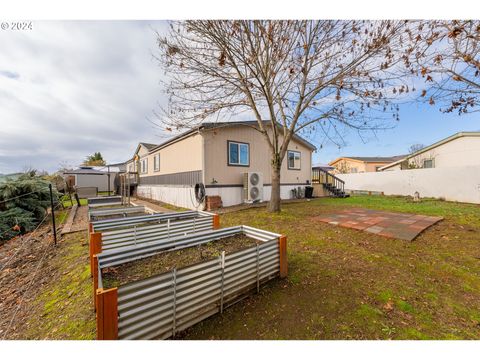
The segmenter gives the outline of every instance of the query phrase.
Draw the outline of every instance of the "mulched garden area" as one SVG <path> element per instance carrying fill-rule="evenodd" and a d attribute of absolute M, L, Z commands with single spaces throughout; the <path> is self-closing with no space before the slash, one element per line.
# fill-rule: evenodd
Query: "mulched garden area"
<path fill-rule="evenodd" d="M 253 246 L 261 242 L 242 234 L 232 236 L 228 237 L 192 247 L 162 253 L 146 258 L 103 270 L 103 285 L 105 289 L 115 287 L 169 271 L 175 268 L 180 268 L 213 259 L 219 257 L 224 250 L 226 254 L 235 252 Z"/>

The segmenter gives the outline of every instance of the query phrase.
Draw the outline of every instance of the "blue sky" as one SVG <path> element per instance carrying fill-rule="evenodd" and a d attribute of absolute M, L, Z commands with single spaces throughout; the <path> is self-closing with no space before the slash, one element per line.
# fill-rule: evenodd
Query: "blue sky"
<path fill-rule="evenodd" d="M 313 163 L 325 163 L 342 156 L 388 156 L 399 155 L 408 153 L 408 148 L 413 144 L 421 143 L 426 146 L 460 131 L 480 131 L 480 113 L 467 114 L 459 116 L 455 113 L 447 114 L 440 112 L 438 107 L 425 104 L 415 104 L 401 105 L 400 112 L 400 120 L 393 129 L 380 131 L 375 135 L 371 134 L 367 142 L 363 142 L 361 138 L 354 131 L 349 131 L 344 138 L 347 145 L 339 149 L 333 144 L 326 144 L 314 154 Z M 315 139 L 314 144 L 318 145 L 320 139 Z"/>

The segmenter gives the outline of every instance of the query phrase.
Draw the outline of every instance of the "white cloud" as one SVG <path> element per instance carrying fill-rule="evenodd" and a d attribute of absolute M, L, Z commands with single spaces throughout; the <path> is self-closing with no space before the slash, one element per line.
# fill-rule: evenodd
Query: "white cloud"
<path fill-rule="evenodd" d="M 110 163 L 123 161 L 131 157 L 138 141 L 158 143 L 162 141 L 159 131 L 146 119 L 162 101 L 163 93 L 159 81 L 163 73 L 151 55 L 156 49 L 155 30 L 164 30 L 166 22 L 136 21 L 94 21 L 50 22 L 34 22 L 32 31 L 0 31 L 0 43 L 3 49 L 0 53 L 0 173 L 19 171 L 27 165 L 40 169 L 55 170 L 62 160 L 77 165 L 88 155 L 99 150 Z"/>

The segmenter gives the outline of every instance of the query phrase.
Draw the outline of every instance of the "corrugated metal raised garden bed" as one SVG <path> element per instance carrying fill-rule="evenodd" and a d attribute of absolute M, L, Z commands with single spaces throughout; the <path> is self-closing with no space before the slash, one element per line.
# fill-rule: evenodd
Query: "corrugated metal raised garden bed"
<path fill-rule="evenodd" d="M 187 211 L 183 212 L 166 213 L 110 220 L 93 221 L 90 225 L 90 249 L 91 265 L 93 268 L 93 255 L 103 252 L 113 251 L 122 248 L 132 249 L 139 245 L 146 244 L 163 240 L 167 241 L 172 238 L 193 233 L 206 231 L 219 228 L 219 215 L 201 211 Z"/>
<path fill-rule="evenodd" d="M 115 219 L 122 218 L 130 216 L 137 216 L 140 214 L 146 214 L 146 208 L 143 206 L 122 206 L 118 207 L 104 207 L 100 209 L 98 208 L 89 208 L 88 217 L 90 221 L 100 220 Z"/>
<path fill-rule="evenodd" d="M 286 237 L 281 235 L 246 226 L 238 226 L 229 228 L 202 232 L 109 251 L 94 256 L 94 286 L 97 315 L 97 339 L 165 339 L 218 312 L 237 301 L 253 290 L 259 290 L 261 284 L 277 276 L 285 277 L 287 273 L 286 246 Z"/>
<path fill-rule="evenodd" d="M 122 197 L 120 196 L 96 196 L 98 197 L 93 197 L 87 198 L 88 202 L 88 206 L 91 208 L 98 207 L 110 206 L 115 205 L 121 205 L 122 203 Z"/>

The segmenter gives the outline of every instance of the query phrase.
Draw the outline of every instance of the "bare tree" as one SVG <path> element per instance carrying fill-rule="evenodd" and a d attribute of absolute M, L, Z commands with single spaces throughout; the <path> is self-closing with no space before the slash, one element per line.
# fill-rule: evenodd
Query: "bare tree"
<path fill-rule="evenodd" d="M 412 144 L 408 149 L 408 153 L 411 154 L 412 154 L 424 148 L 425 146 L 423 144 L 417 143 L 416 144 Z"/>
<path fill-rule="evenodd" d="M 159 53 L 157 57 L 167 76 L 165 84 L 169 104 L 157 115 L 164 128 L 177 130 L 197 126 L 207 119 L 229 119 L 243 112 L 250 114 L 256 121 L 254 128 L 262 134 L 270 150 L 272 173 L 272 191 L 269 210 L 280 211 L 280 169 L 292 137 L 296 134 L 307 136 L 319 132 L 333 141 L 343 127 L 354 129 L 360 132 L 391 127 L 390 121 L 398 120 L 398 105 L 391 102 L 412 90 L 396 73 L 396 67 L 406 61 L 413 48 L 409 25 L 406 21 L 187 21 L 171 23 L 168 35 L 158 35 Z"/>
<path fill-rule="evenodd" d="M 417 65 L 417 70 L 425 81 L 425 87 L 422 91 L 421 96 L 432 105 L 437 103 L 442 106 L 441 111 L 448 113 L 456 111 L 460 114 L 479 111 L 480 99 L 480 21 L 466 20 L 462 21 L 434 21 L 422 22 L 417 30 L 418 45 L 416 51 L 411 54 L 411 65 Z"/>
<path fill-rule="evenodd" d="M 351 169 L 349 164 L 344 160 L 342 160 L 335 168 L 336 172 L 340 174 L 346 174 L 351 172 Z"/>
<path fill-rule="evenodd" d="M 414 157 L 412 158 L 411 158 L 408 164 L 408 167 L 411 168 L 421 168 L 422 166 L 422 160 L 418 157 Z M 418 143 L 416 144 L 412 144 L 408 149 L 408 153 L 409 155 L 413 154 L 417 152 L 425 147 L 423 144 Z"/>

